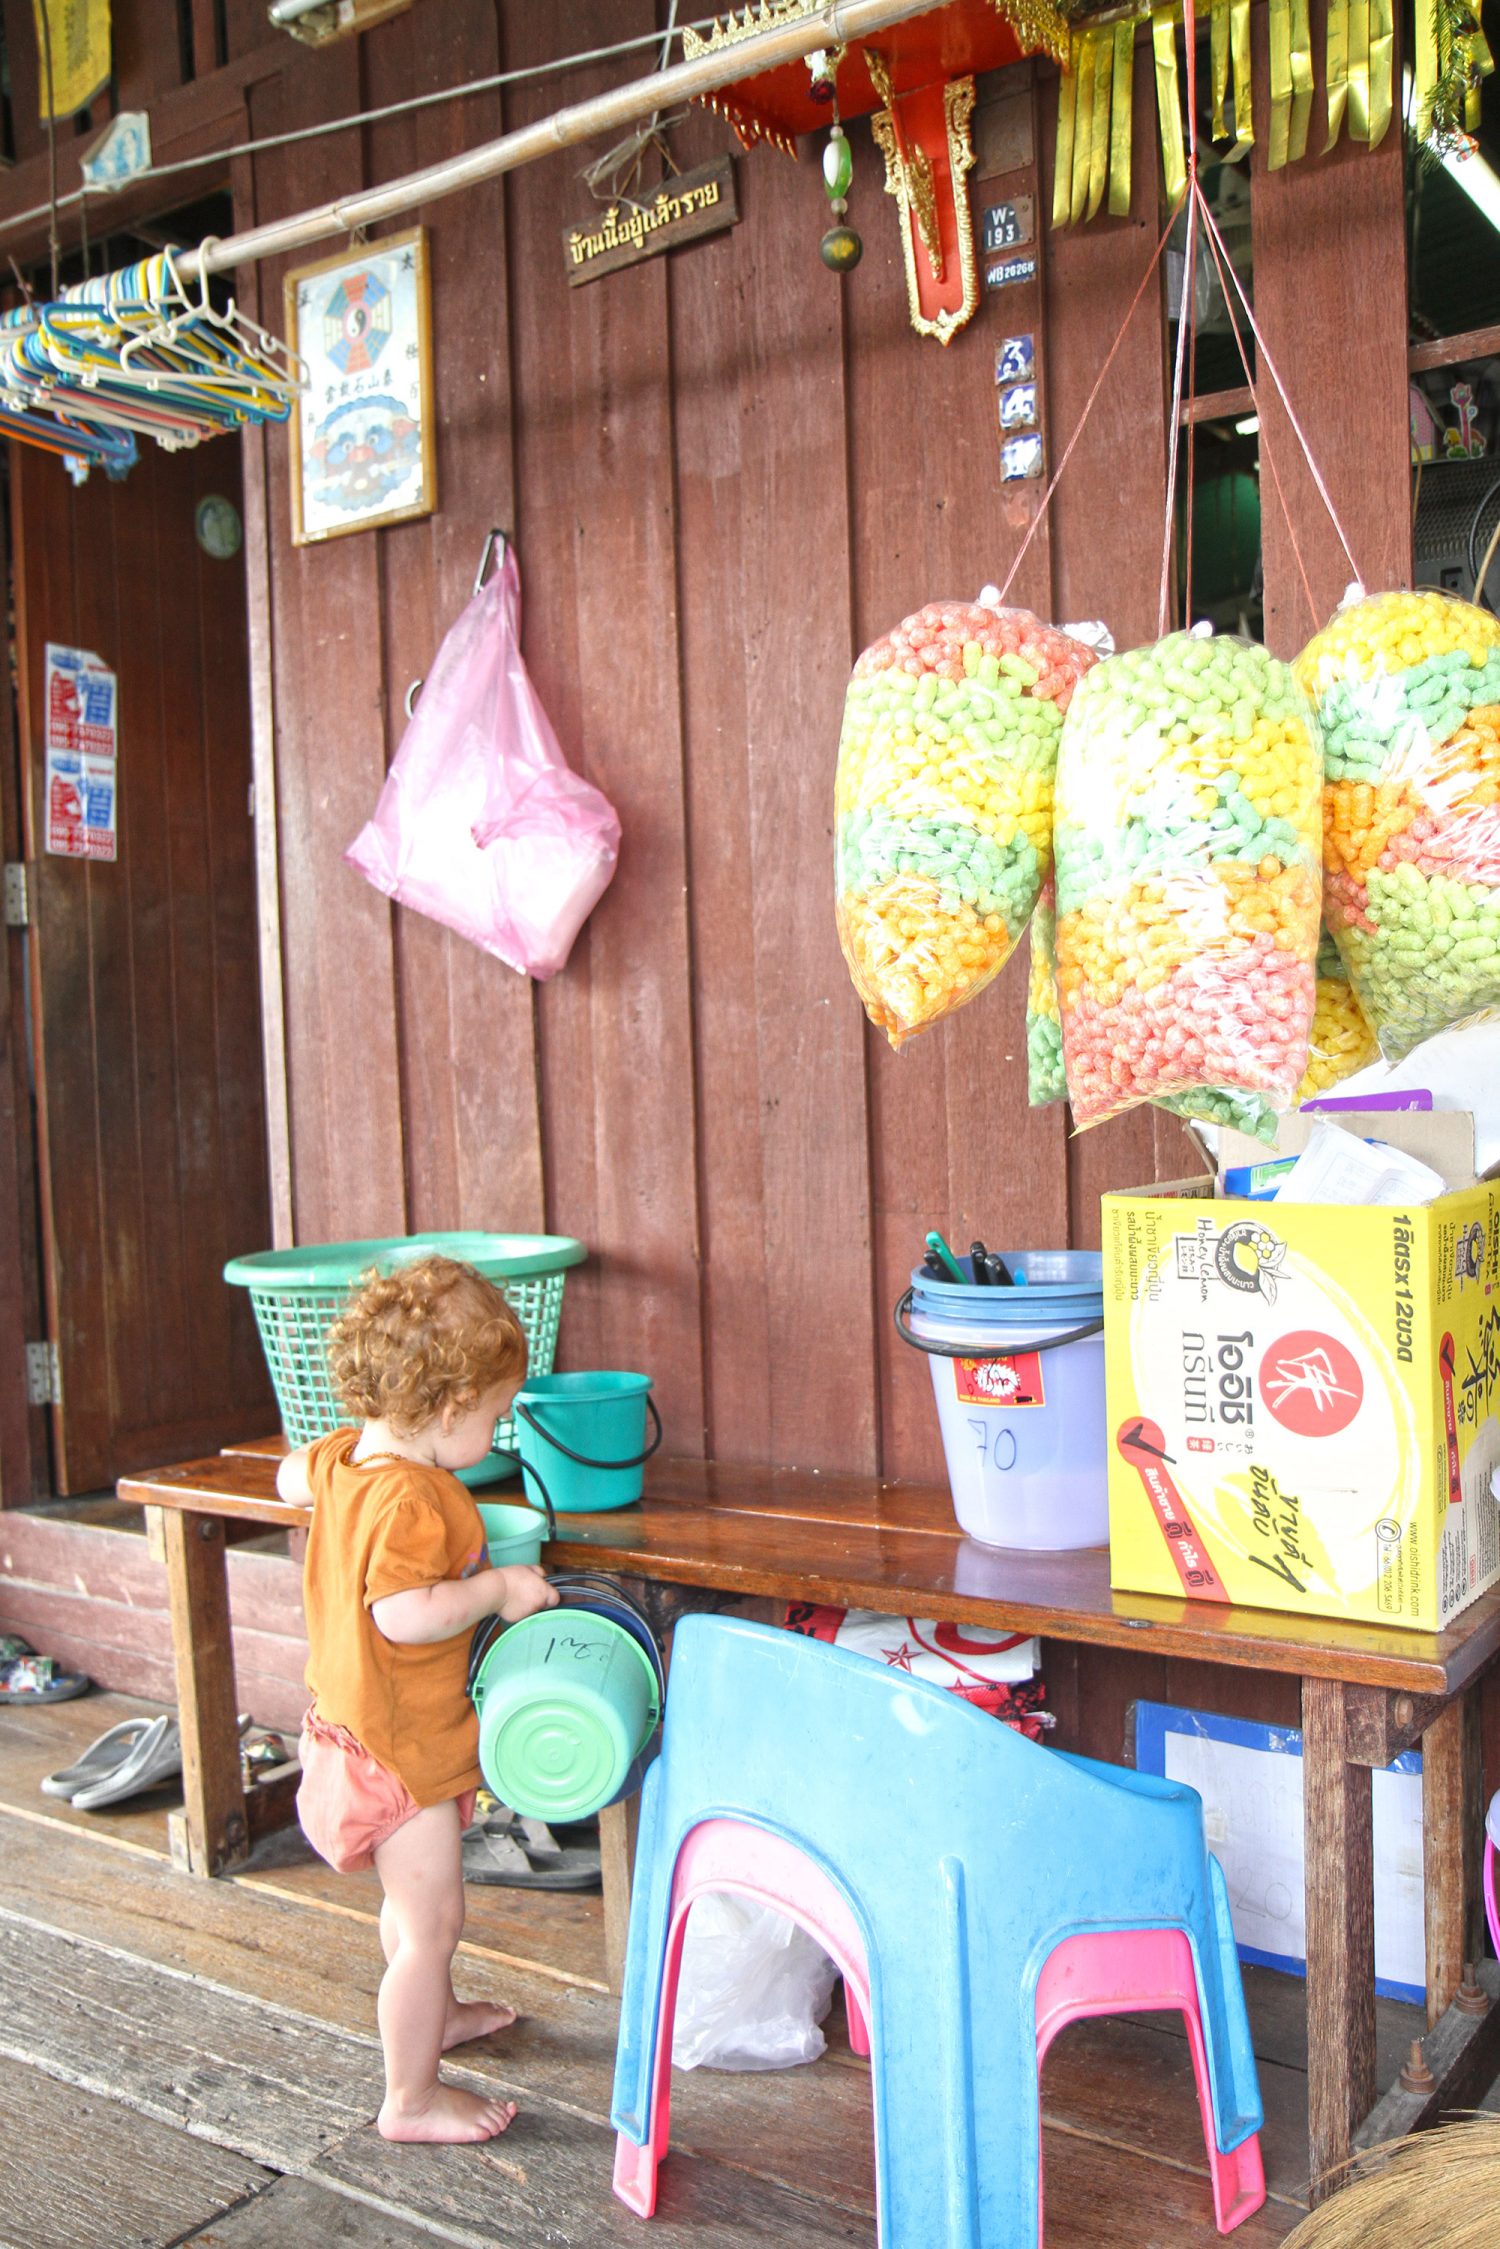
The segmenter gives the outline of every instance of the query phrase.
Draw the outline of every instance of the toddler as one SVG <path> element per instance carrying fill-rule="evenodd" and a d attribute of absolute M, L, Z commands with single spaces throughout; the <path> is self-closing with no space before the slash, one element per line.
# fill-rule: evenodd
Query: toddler
<path fill-rule="evenodd" d="M 338 1871 L 375 1867 L 383 1890 L 379 1932 L 387 1964 L 377 2003 L 387 2085 L 377 2127 L 391 2141 L 484 2141 L 507 2128 L 515 2104 L 465 2092 L 440 2081 L 440 2053 L 513 2022 L 512 2009 L 456 1999 L 449 1972 L 465 1919 L 460 1841 L 479 1786 L 477 1717 L 465 1691 L 472 1627 L 493 1613 L 513 1622 L 558 1600 L 538 1568 L 487 1568 L 484 1529 L 474 1501 L 453 1471 L 482 1462 L 525 1374 L 526 1339 L 502 1292 L 466 1265 L 434 1255 L 363 1283 L 329 1333 L 329 1358 L 338 1397 L 363 1427 L 339 1430 L 289 1455 L 278 1468 L 278 1492 L 313 1506 L 303 1577 L 312 1703 L 303 1727 L 298 1816 L 310 1843 Z"/>

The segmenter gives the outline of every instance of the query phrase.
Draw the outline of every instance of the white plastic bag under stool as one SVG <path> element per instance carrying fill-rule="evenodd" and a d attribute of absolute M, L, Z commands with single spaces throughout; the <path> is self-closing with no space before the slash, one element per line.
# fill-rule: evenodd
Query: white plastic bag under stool
<path fill-rule="evenodd" d="M 829 2012 L 838 1971 L 813 1938 L 779 1912 L 732 1894 L 702 1896 L 691 1908 L 686 1933 L 673 2032 L 673 2066 L 687 2071 L 704 2065 L 728 2071 L 771 2070 L 815 2061 L 827 2044 L 819 2025 Z"/>

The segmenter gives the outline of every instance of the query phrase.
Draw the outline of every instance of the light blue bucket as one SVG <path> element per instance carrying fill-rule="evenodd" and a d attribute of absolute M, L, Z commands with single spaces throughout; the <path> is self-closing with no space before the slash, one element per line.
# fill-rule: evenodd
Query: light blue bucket
<path fill-rule="evenodd" d="M 1107 1464 L 1104 1376 L 1102 1255 L 1097 1252 L 1003 1252 L 1005 1265 L 1027 1285 L 1010 1288 L 934 1281 L 918 1269 L 895 1311 L 898 1333 L 928 1356 L 957 1519 L 968 1535 L 993 1546 L 1058 1551 L 1104 1545 L 1108 1539 Z"/>

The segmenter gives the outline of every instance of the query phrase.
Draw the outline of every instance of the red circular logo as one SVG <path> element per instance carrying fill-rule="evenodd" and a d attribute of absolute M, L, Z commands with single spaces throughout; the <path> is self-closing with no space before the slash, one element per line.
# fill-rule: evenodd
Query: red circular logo
<path fill-rule="evenodd" d="M 1346 1430 L 1359 1412 L 1365 1387 L 1358 1363 L 1346 1346 L 1320 1331 L 1294 1331 L 1267 1348 L 1260 1363 L 1259 1382 L 1262 1399 L 1274 1418 L 1293 1433 L 1303 1436 L 1334 1436 Z"/>

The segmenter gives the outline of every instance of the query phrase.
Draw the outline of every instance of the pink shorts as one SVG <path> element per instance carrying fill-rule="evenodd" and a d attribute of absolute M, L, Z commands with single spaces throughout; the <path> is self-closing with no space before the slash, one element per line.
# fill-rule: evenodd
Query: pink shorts
<path fill-rule="evenodd" d="M 375 1851 L 421 1809 L 399 1776 L 381 1763 L 344 1729 L 330 1726 L 310 1710 L 304 1719 L 300 1743 L 302 1777 L 296 1800 L 297 1817 L 306 1837 L 318 1854 L 337 1871 L 360 1871 L 373 1867 Z M 456 1799 L 461 1827 L 472 1822 L 477 1791 L 470 1788 Z"/>

